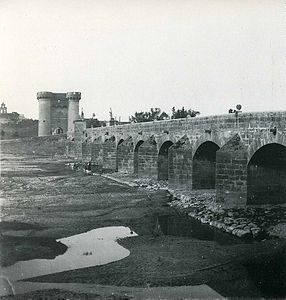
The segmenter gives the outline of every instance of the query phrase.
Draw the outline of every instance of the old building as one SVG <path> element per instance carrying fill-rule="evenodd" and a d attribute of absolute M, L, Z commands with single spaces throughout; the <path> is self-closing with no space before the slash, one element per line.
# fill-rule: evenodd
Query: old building
<path fill-rule="evenodd" d="M 6 106 L 4 102 L 2 102 L 0 109 L 0 124 L 8 123 L 12 121 L 13 122 L 17 121 L 21 118 L 19 118 L 20 115 L 16 112 L 8 113 L 7 107 Z"/>
<path fill-rule="evenodd" d="M 46 136 L 54 134 L 59 134 L 63 133 L 69 135 L 73 133 L 73 129 L 74 127 L 73 122 L 79 118 L 79 102 L 81 98 L 81 93 L 79 92 L 58 93 L 46 92 L 38 92 L 37 97 L 39 104 L 39 119 L 38 136 Z"/>
<path fill-rule="evenodd" d="M 37 135 L 38 127 L 38 121 L 36 120 L 29 119 L 24 117 L 24 115 L 14 112 L 9 113 L 7 107 L 3 101 L 0 107 L 0 121 L 1 127 L 0 136 L 1 140 L 8 139 L 14 139 L 28 137 L 32 137 Z"/>

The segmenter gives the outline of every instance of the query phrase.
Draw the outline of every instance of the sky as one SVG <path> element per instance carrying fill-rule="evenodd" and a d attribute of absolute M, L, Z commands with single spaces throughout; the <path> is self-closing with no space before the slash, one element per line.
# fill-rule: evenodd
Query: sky
<path fill-rule="evenodd" d="M 136 111 L 147 111 L 152 107 L 158 107 L 170 114 L 172 106 L 190 108 L 200 111 L 202 116 L 228 113 L 229 108 L 234 108 L 239 103 L 245 112 L 255 111 L 286 110 L 286 89 L 285 85 L 286 73 L 286 9 L 284 0 L 107 0 L 0 0 L 0 102 L 5 101 L 9 112 L 16 111 L 34 119 L 38 118 L 38 105 L 36 95 L 38 91 L 64 92 L 79 91 L 83 94 L 79 105 L 85 111 L 85 117 L 91 117 L 93 113 L 101 120 L 110 118 L 108 113 L 111 106 L 114 115 L 124 121 Z"/>

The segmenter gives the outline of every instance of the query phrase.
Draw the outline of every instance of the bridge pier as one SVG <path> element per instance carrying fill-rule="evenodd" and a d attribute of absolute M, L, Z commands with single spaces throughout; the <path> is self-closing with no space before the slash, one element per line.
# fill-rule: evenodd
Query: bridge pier
<path fill-rule="evenodd" d="M 133 174 L 134 172 L 134 145 L 131 136 L 124 141 L 120 144 L 118 145 L 117 154 L 117 161 L 118 172 L 128 173 L 129 174 Z"/>
<path fill-rule="evenodd" d="M 242 142 L 238 134 L 236 134 L 219 150 L 217 151 L 216 158 L 216 196 L 217 202 L 221 202 L 228 206 L 241 205 L 245 205 L 247 201 L 247 150 L 245 146 Z"/>
<path fill-rule="evenodd" d="M 138 150 L 138 177 L 147 178 L 151 178 L 157 180 L 158 172 L 158 155 L 157 144 L 155 140 L 154 136 L 152 136 L 141 145 L 140 146 Z"/>
<path fill-rule="evenodd" d="M 107 171 L 111 171 L 112 172 L 117 170 L 116 162 L 117 160 L 117 150 L 115 138 L 113 135 L 111 138 L 105 140 L 105 141 L 102 146 L 103 148 L 103 155 L 102 168 Z"/>
<path fill-rule="evenodd" d="M 91 148 L 91 162 L 92 166 L 95 165 L 100 167 L 101 168 L 102 168 L 103 158 L 103 145 L 101 137 L 97 137 L 92 143 Z"/>
<path fill-rule="evenodd" d="M 177 142 L 169 148 L 169 171 L 168 186 L 172 189 L 188 191 L 192 189 L 192 148 L 189 140 L 186 135 Z"/>

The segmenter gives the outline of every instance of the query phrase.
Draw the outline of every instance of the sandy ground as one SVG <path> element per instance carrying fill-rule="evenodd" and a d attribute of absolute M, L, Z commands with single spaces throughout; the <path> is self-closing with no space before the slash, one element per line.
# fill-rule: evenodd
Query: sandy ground
<path fill-rule="evenodd" d="M 259 276 L 254 281 L 246 266 L 252 263 L 267 269 L 268 264 L 274 265 L 273 257 L 285 255 L 285 240 L 276 240 L 248 243 L 221 244 L 216 241 L 201 240 L 189 237 L 169 236 L 156 232 L 157 216 L 175 213 L 167 204 L 170 198 L 166 191 L 153 191 L 142 188 L 130 187 L 99 176 L 86 176 L 81 172 L 73 172 L 65 165 L 66 161 L 59 159 L 17 157 L 1 155 L 1 221 L 0 225 L 1 235 L 1 265 L 8 265 L 18 260 L 56 256 L 60 250 L 53 244 L 52 240 L 84 232 L 98 227 L 122 225 L 132 228 L 139 236 L 135 238 L 119 240 L 121 244 L 132 253 L 125 259 L 105 265 L 63 272 L 31 279 L 30 282 L 91 284 L 141 288 L 186 286 L 206 284 L 222 296 L 261 297 L 263 292 L 257 283 Z M 59 288 L 46 291 L 34 292 L 28 296 L 37 300 L 43 293 L 47 296 L 77 299 L 91 299 L 89 293 L 67 294 Z M 98 295 L 98 297 L 116 299 L 132 298 L 131 294 L 115 294 Z M 272 286 L 274 296 L 280 296 L 279 291 L 275 291 L 275 281 L 281 280 L 269 273 L 274 282 Z M 282 275 L 285 276 L 285 259 L 282 265 Z M 43 238 L 50 239 L 50 243 L 42 243 Z M 178 290 L 178 297 L 185 298 Z M 8 235 L 11 243 L 6 243 Z M 281 282 L 277 289 L 281 290 Z M 31 237 L 35 242 L 31 244 Z M 25 299 L 18 296 L 16 299 Z"/>

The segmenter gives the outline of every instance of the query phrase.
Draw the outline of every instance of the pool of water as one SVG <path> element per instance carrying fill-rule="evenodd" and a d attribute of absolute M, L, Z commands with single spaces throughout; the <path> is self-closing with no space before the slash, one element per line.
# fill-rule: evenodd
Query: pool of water
<path fill-rule="evenodd" d="M 255 261 L 249 262 L 245 265 L 249 278 L 265 298 L 275 298 L 286 299 L 286 259 L 285 252 L 266 257 Z M 186 237 L 202 240 L 214 241 L 221 245 L 228 245 L 239 244 L 247 242 L 231 235 L 217 230 L 190 217 L 175 213 L 173 214 L 157 216 L 156 229 L 165 235 L 168 235 Z"/>
<path fill-rule="evenodd" d="M 66 245 L 68 248 L 64 254 L 60 255 L 53 259 L 36 259 L 25 261 L 20 261 L 11 266 L 6 267 L 1 269 L 1 277 L 13 281 L 21 280 L 44 275 L 93 266 L 101 265 L 120 260 L 126 257 L 131 253 L 126 249 L 117 243 L 118 239 L 137 236 L 135 232 L 131 231 L 129 227 L 117 226 L 115 227 L 105 227 L 96 229 L 83 233 L 64 238 L 56 240 Z"/>
<path fill-rule="evenodd" d="M 189 237 L 197 239 L 202 240 L 214 241 L 222 245 L 226 245 L 239 244 L 243 242 L 242 240 L 236 237 L 226 233 L 220 231 L 208 225 L 202 223 L 188 216 L 180 214 L 171 214 L 165 215 L 158 216 L 156 226 L 158 226 L 162 233 L 166 235 L 181 236 Z"/>

